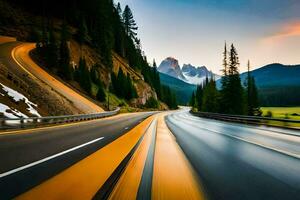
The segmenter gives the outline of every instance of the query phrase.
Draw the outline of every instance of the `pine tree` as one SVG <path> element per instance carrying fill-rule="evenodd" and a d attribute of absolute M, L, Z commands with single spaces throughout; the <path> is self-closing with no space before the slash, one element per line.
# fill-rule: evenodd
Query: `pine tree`
<path fill-rule="evenodd" d="M 66 21 L 65 20 L 62 24 L 61 31 L 60 52 L 59 59 L 60 70 L 60 75 L 64 78 L 68 80 L 71 80 L 73 75 L 73 71 L 71 66 L 70 65 L 70 54 L 69 50 L 68 43 L 67 44 L 69 37 L 69 32 Z"/>
<path fill-rule="evenodd" d="M 125 87 L 126 85 L 126 92 L 127 92 L 124 97 L 128 100 L 133 99 L 131 98 L 135 98 L 137 97 L 137 93 L 135 88 L 129 75 L 127 75 L 126 80 Z"/>
<path fill-rule="evenodd" d="M 117 96 L 122 97 L 120 98 L 125 98 L 127 91 L 128 87 L 127 85 L 126 76 L 125 76 L 123 71 L 120 67 L 118 73 L 117 77 L 117 81 L 118 85 L 117 84 L 116 92 Z"/>
<path fill-rule="evenodd" d="M 87 41 L 88 37 L 88 30 L 84 15 L 82 13 L 81 15 L 79 25 L 77 33 L 78 41 L 81 46 Z"/>
<path fill-rule="evenodd" d="M 122 15 L 122 11 L 120 2 L 118 2 L 116 9 L 116 10 L 120 17 L 123 17 L 120 15 Z M 123 20 L 124 19 L 120 18 L 121 20 L 122 22 Z"/>
<path fill-rule="evenodd" d="M 261 113 L 259 106 L 257 91 L 257 90 L 254 77 L 252 75 L 251 77 L 250 68 L 250 61 L 248 61 L 247 68 L 248 68 L 247 77 L 246 87 L 247 91 L 247 114 L 251 116 L 254 115 L 260 115 Z"/>
<path fill-rule="evenodd" d="M 59 50 L 58 50 L 56 38 L 54 34 L 53 25 L 54 24 L 50 23 L 49 28 L 49 37 L 48 35 L 49 40 L 46 46 L 46 61 L 47 65 L 49 68 L 53 68 L 58 67 L 58 54 Z"/>
<path fill-rule="evenodd" d="M 228 74 L 223 77 L 222 82 L 221 97 L 220 101 L 219 112 L 223 113 L 232 114 L 243 114 L 245 113 L 245 109 L 244 92 L 241 82 L 238 69 L 239 65 L 239 61 L 237 52 L 233 44 L 232 43 L 229 55 L 229 65 Z"/>
<path fill-rule="evenodd" d="M 82 88 L 89 94 L 91 94 L 92 81 L 91 78 L 90 72 L 87 67 L 85 58 L 80 58 L 78 70 L 79 78 L 79 83 Z"/>
<path fill-rule="evenodd" d="M 195 92 L 192 92 L 191 98 L 190 99 L 189 106 L 193 107 L 194 109 L 195 105 Z"/>
<path fill-rule="evenodd" d="M 122 15 L 122 11 L 120 3 L 118 3 L 116 8 L 114 9 L 113 22 L 114 41 L 114 49 L 120 56 L 124 57 L 125 55 L 125 31 L 123 23 Z"/>
<path fill-rule="evenodd" d="M 101 102 L 105 102 L 106 98 L 106 95 L 102 84 L 101 81 L 100 81 L 98 85 L 98 89 L 96 97 L 98 101 L 99 100 Z"/>
<path fill-rule="evenodd" d="M 217 112 L 218 110 L 218 106 L 217 102 L 218 98 L 218 93 L 216 87 L 216 83 L 214 79 L 212 77 L 209 82 L 207 84 L 203 90 L 203 94 L 202 105 L 201 110 L 205 112 Z"/>
<path fill-rule="evenodd" d="M 131 10 L 127 4 L 126 6 L 123 13 L 123 20 L 125 29 L 125 33 L 131 38 L 134 39 L 137 35 L 136 31 L 137 31 L 138 28 L 136 23 L 133 17 L 132 11 Z"/>
<path fill-rule="evenodd" d="M 153 67 L 157 68 L 157 65 L 155 59 L 153 59 Z"/>
<path fill-rule="evenodd" d="M 238 67 L 240 63 L 239 62 L 238 54 L 237 53 L 236 49 L 232 43 L 230 51 L 229 64 L 228 74 L 231 75 L 235 75 L 239 74 Z"/>
<path fill-rule="evenodd" d="M 201 111 L 201 109 L 203 101 L 203 87 L 202 85 L 198 85 L 196 90 L 196 94 L 195 96 L 196 100 L 195 105 L 196 103 L 196 107 L 198 111 Z"/>

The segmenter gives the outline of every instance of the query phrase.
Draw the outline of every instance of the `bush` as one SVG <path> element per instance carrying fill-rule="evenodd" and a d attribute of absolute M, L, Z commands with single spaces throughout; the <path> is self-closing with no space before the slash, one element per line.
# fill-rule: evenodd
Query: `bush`
<path fill-rule="evenodd" d="M 96 96 L 97 100 L 99 100 L 101 102 L 105 102 L 106 99 L 106 95 L 104 90 L 102 86 L 103 85 L 99 86 L 99 88 Z"/>
<path fill-rule="evenodd" d="M 266 115 L 264 116 L 267 117 L 273 117 L 273 113 L 271 111 L 267 111 Z"/>
<path fill-rule="evenodd" d="M 158 102 L 154 97 L 150 97 L 147 101 L 145 105 L 146 108 L 158 108 L 159 107 L 159 103 Z"/>

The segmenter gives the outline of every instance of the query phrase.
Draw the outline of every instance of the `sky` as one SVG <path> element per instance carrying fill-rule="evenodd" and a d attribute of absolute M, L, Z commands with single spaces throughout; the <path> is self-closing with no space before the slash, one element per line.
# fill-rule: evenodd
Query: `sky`
<path fill-rule="evenodd" d="M 249 59 L 253 69 L 272 63 L 293 64 L 300 64 L 300 0 L 119 0 L 122 6 L 129 5 L 132 11 L 139 28 L 138 35 L 142 43 L 142 47 L 150 63 L 154 58 L 158 65 L 164 59 L 170 56 L 178 59 L 181 66 L 184 64 L 191 64 L 195 66 L 204 66 L 216 73 L 220 73 L 222 66 L 222 54 L 225 42 L 229 45 L 233 43 L 237 49 L 239 54 L 241 64 L 240 69 L 241 72 L 246 71 L 246 64 Z"/>

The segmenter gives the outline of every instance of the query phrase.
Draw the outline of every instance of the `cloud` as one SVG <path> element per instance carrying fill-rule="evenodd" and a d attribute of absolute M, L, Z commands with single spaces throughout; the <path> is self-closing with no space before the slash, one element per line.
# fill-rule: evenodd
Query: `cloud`
<path fill-rule="evenodd" d="M 270 41 L 276 41 L 291 37 L 300 37 L 300 21 L 292 21 L 294 22 L 289 22 L 283 25 L 273 34 L 267 37 L 266 39 Z"/>

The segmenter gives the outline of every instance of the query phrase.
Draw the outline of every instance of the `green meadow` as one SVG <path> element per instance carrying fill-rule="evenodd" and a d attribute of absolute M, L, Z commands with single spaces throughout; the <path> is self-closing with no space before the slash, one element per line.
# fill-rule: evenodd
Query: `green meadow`
<path fill-rule="evenodd" d="M 300 107 L 262 107 L 261 109 L 263 112 L 263 116 L 266 116 L 268 111 L 272 112 L 272 117 L 277 118 L 284 118 L 291 119 L 300 120 Z"/>

